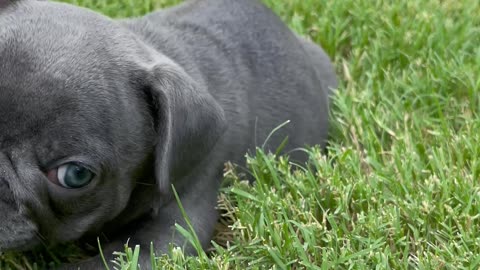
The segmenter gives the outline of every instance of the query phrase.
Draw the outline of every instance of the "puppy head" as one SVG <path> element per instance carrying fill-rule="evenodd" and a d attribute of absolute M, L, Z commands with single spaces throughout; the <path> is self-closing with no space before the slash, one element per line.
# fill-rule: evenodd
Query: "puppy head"
<path fill-rule="evenodd" d="M 116 218 L 128 206 L 133 190 L 139 185 L 156 185 L 156 193 L 152 197 L 159 195 L 167 196 L 170 185 L 185 172 L 179 169 L 182 163 L 194 167 L 212 148 L 224 129 L 224 112 L 205 89 L 168 58 L 152 50 L 133 35 L 109 19 L 84 9 L 59 3 L 24 0 L 0 9 L 0 210 L 4 217 L 0 222 L 0 250 L 28 248 L 44 240 L 55 243 L 78 239 L 87 233 L 97 233 L 104 224 Z"/>

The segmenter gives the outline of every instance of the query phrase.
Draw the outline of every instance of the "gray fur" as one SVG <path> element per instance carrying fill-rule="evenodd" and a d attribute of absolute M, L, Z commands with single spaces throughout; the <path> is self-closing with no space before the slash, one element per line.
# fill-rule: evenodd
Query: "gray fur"
<path fill-rule="evenodd" d="M 336 80 L 329 58 L 317 45 L 296 36 L 267 8 L 255 0 L 205 0 L 189 1 L 172 8 L 152 13 L 141 18 L 115 21 L 83 8 L 60 3 L 28 0 L 4 2 L 0 1 L 0 87 L 0 210 L 4 217 L 0 221 L 0 250 L 23 250 L 41 244 L 61 243 L 101 235 L 106 254 L 120 249 L 129 238 L 131 244 L 141 244 L 146 251 L 152 240 L 159 251 L 166 251 L 169 243 L 184 244 L 184 240 L 172 229 L 174 222 L 185 225 L 170 188 L 174 185 L 204 247 L 209 244 L 217 218 L 216 197 L 225 160 L 243 165 L 245 153 L 262 144 L 273 129 L 288 120 L 289 124 L 274 134 L 266 146 L 272 151 L 288 136 L 289 140 L 286 151 L 307 145 L 325 145 L 328 128 L 328 101 L 331 90 L 336 87 Z M 72 160 L 88 165 L 97 176 L 91 184 L 78 190 L 66 189 L 48 180 L 44 173 Z M 96 257 L 71 267 L 94 269 L 101 267 L 100 260 Z M 292 152 L 292 158 L 303 162 L 306 158 L 301 152 Z M 142 265 L 148 265 L 148 252 L 143 252 Z"/>

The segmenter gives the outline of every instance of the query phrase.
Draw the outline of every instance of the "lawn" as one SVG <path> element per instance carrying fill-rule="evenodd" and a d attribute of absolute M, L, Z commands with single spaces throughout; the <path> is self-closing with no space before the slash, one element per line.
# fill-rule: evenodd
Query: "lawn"
<path fill-rule="evenodd" d="M 480 269 L 480 132 L 480 2 L 476 0 L 401 0 L 393 1 L 371 0 L 263 0 L 295 31 L 320 43 L 334 60 L 340 83 L 332 104 L 331 120 L 332 124 L 328 155 L 323 155 L 316 149 L 307 149 L 311 157 L 310 164 L 299 166 L 289 164 L 288 158 L 265 153 L 259 148 L 256 154 L 248 157 L 249 168 L 258 180 L 255 186 L 249 186 L 228 166 L 225 175 L 226 181 L 234 184 L 226 187 L 219 197 L 219 206 L 222 210 L 224 227 L 218 234 L 211 251 L 196 257 L 185 256 L 176 248 L 167 255 L 158 254 L 158 269 L 405 269 Z M 169 0 L 99 0 L 79 0 L 72 3 L 94 9 L 114 17 L 138 16 L 148 11 L 178 2 Z M 42 268 L 46 262 L 64 260 L 66 255 L 57 251 L 30 254 L 4 254 L 0 262 L 0 269 L 22 269 L 27 266 Z M 298 169 L 291 172 L 292 165 Z"/>

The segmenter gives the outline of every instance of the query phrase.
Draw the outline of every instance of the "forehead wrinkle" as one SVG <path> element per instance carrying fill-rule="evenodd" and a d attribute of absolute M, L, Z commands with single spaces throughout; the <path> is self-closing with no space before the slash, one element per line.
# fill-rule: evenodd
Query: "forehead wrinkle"
<path fill-rule="evenodd" d="M 46 129 L 41 136 L 37 138 L 34 149 L 40 166 L 45 167 L 55 165 L 60 165 L 56 163 L 62 161 L 67 161 L 71 158 L 73 159 L 80 158 L 80 160 L 69 160 L 73 161 L 85 162 L 102 170 L 106 167 L 111 166 L 112 158 L 115 154 L 110 137 L 104 137 L 105 134 L 100 133 L 109 133 L 108 128 L 104 128 L 99 133 L 91 132 L 85 132 L 87 129 L 80 129 L 72 127 L 68 127 L 62 128 L 60 125 L 56 130 Z"/>
<path fill-rule="evenodd" d="M 105 162 L 110 161 L 111 152 L 108 142 L 102 140 L 98 140 L 94 137 L 90 136 L 83 136 L 79 139 L 73 139 L 71 140 L 66 137 L 51 138 L 48 140 L 44 140 L 35 147 L 35 152 L 40 166 L 44 167 L 49 166 L 56 165 L 58 166 L 57 162 L 64 161 L 71 161 L 86 162 L 90 165 L 100 167 L 102 170 L 107 164 Z M 80 160 L 69 160 L 78 158 Z"/>
<path fill-rule="evenodd" d="M 115 118 L 109 117 L 112 113 L 107 99 L 97 96 L 88 95 L 90 98 L 80 95 L 70 95 L 64 92 L 54 91 L 47 94 L 42 94 L 40 99 L 34 92 L 27 94 L 17 90 L 13 95 L 12 99 L 2 99 L 0 94 L 0 144 L 7 145 L 14 145 L 19 144 L 23 141 L 30 140 L 34 141 L 39 138 L 44 137 L 56 138 L 64 136 L 75 137 L 85 136 L 94 138 L 98 140 L 112 141 L 112 121 L 116 121 Z"/>

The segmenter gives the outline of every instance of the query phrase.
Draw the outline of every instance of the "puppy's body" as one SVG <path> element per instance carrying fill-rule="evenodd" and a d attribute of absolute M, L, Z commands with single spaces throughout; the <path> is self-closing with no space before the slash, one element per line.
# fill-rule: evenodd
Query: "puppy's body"
<path fill-rule="evenodd" d="M 3 8 L 0 12 L 0 54 L 2 61 L 0 65 L 0 165 L 4 173 L 0 178 L 0 209 L 10 213 L 11 218 L 0 222 L 0 249 L 27 249 L 39 233 L 50 242 L 62 242 L 101 234 L 108 235 L 107 253 L 122 248 L 123 243 L 142 244 L 146 250 L 152 240 L 158 249 L 165 251 L 169 242 L 183 243 L 183 238 L 173 235 L 174 222 L 185 224 L 170 189 L 174 185 L 203 245 L 208 245 L 217 219 L 216 198 L 225 160 L 242 164 L 246 152 L 263 143 L 274 128 L 288 120 L 288 124 L 273 135 L 265 146 L 273 151 L 288 136 L 287 151 L 307 145 L 325 144 L 328 126 L 328 96 L 336 81 L 329 59 L 318 46 L 296 36 L 268 9 L 255 0 L 203 0 L 193 1 L 140 18 L 114 22 L 97 14 L 64 4 L 24 0 Z M 52 181 L 50 172 L 63 163 L 72 161 L 88 164 L 96 176 L 91 183 L 80 189 L 64 189 Z M 100 267 L 100 261 L 95 258 L 81 264 L 86 270 Z M 300 152 L 292 152 L 292 159 L 305 160 Z M 149 261 L 148 252 L 144 252 L 143 266 Z M 52 129 L 64 131 L 53 134 Z"/>
<path fill-rule="evenodd" d="M 242 164 L 246 150 L 262 144 L 268 135 L 273 129 L 287 120 L 292 122 L 281 130 L 272 139 L 269 145 L 274 148 L 279 146 L 282 140 L 289 134 L 290 148 L 307 145 L 324 144 L 327 131 L 328 107 L 328 89 L 335 86 L 335 77 L 327 57 L 319 47 L 296 37 L 276 15 L 256 1 L 249 1 L 221 0 L 223 1 L 191 1 L 186 4 L 163 11 L 156 12 L 143 18 L 130 21 L 125 25 L 146 42 L 181 65 L 195 80 L 205 83 L 209 91 L 225 111 L 228 124 L 227 137 L 226 158 Z"/>

